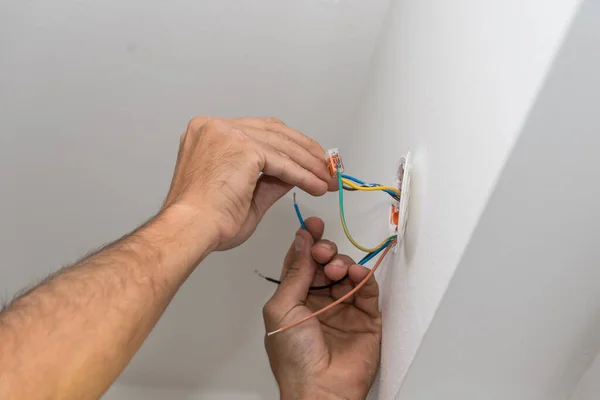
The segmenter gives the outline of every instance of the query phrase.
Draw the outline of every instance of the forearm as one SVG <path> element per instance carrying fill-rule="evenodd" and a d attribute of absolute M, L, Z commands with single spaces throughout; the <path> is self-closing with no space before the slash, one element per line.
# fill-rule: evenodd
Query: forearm
<path fill-rule="evenodd" d="M 200 231 L 191 220 L 170 210 L 163 213 L 133 233 L 73 266 L 67 268 L 19 299 L 0 315 L 0 398 L 46 398 L 79 399 L 98 398 L 116 378 L 133 356 L 151 330 L 179 287 L 191 273 L 194 267 L 212 248 L 214 241 L 210 235 L 194 233 Z"/>

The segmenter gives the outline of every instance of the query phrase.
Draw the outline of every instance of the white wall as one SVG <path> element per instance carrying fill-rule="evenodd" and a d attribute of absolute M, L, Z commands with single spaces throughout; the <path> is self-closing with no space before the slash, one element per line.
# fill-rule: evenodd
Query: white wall
<path fill-rule="evenodd" d="M 600 146 L 600 115 L 598 108 L 600 101 L 600 55 L 597 50 L 600 37 L 600 1 L 590 0 L 583 3 L 560 50 L 468 245 L 448 289 L 397 397 L 402 400 L 473 399 L 500 400 L 563 400 L 568 398 L 600 347 L 600 272 L 599 189 L 598 150 Z M 589 398 L 599 399 L 600 391 Z"/>
<path fill-rule="evenodd" d="M 346 121 L 355 107 L 389 0 L 299 1 L 263 0 L 178 0 L 170 1 L 12 0 L 0 2 L 0 253 L 3 261 L 0 271 L 0 298 L 9 299 L 19 288 L 36 282 L 50 272 L 136 227 L 157 211 L 166 193 L 176 156 L 179 135 L 193 115 L 248 116 L 276 116 L 329 146 L 337 145 L 344 134 L 339 121 Z M 275 275 L 298 226 L 289 198 L 270 212 L 253 238 L 242 248 L 209 258 L 186 283 L 145 345 L 121 378 L 125 383 L 163 388 L 179 388 L 194 393 L 245 393 L 271 399 L 277 393 L 263 348 L 261 307 L 275 288 L 252 273 L 255 267 Z M 299 196 L 305 215 L 331 216 L 337 227 L 335 195 L 313 200 Z"/>
<path fill-rule="evenodd" d="M 379 398 L 388 399 L 395 395 L 451 278 L 503 164 L 532 104 L 578 4 L 577 0 L 504 0 L 492 1 L 464 0 L 448 2 L 417 0 L 394 2 L 368 77 L 362 102 L 350 127 L 352 141 L 341 145 L 345 164 L 349 172 L 370 180 L 392 182 L 400 155 L 411 150 L 415 161 L 410 216 L 404 249 L 396 261 L 386 266 L 383 290 L 384 330 L 383 362 L 380 376 Z M 369 243 L 384 234 L 387 204 L 383 198 L 369 207 L 349 200 L 347 216 L 359 239 Z"/>
<path fill-rule="evenodd" d="M 596 354 L 596 357 L 578 383 L 570 399 L 571 400 L 597 400 L 600 396 L 600 356 Z"/>
<path fill-rule="evenodd" d="M 245 115 L 275 115 L 331 146 L 340 146 L 348 172 L 369 180 L 391 183 L 400 155 L 411 149 L 415 157 L 411 216 L 404 248 L 382 271 L 385 335 L 379 397 L 387 400 L 395 395 L 456 267 L 508 153 L 522 125 L 577 5 L 577 0 L 433 1 L 395 1 L 365 84 L 364 77 L 388 1 L 203 1 L 180 0 L 164 3 L 60 0 L 52 3 L 32 0 L 4 2 L 0 8 L 0 185 L 3 189 L 0 242 L 4 263 L 0 273 L 0 291 L 6 296 L 140 223 L 157 209 L 168 185 L 178 136 L 188 118 L 196 114 Z M 297 222 L 287 203 L 279 203 L 267 217 L 254 238 L 240 250 L 214 256 L 186 284 L 124 376 L 123 384 L 110 393 L 113 398 L 142 398 L 167 393 L 173 398 L 195 399 L 202 395 L 273 398 L 275 390 L 262 347 L 260 307 L 273 288 L 250 274 L 256 266 L 274 274 Z M 348 195 L 348 222 L 358 239 L 368 244 L 386 233 L 387 201 L 383 195 Z M 313 200 L 301 197 L 305 215 L 321 215 L 330 223 L 329 238 L 341 239 L 334 196 Z M 344 241 L 340 248 L 358 256 Z M 364 87 L 363 102 L 355 106 Z"/>

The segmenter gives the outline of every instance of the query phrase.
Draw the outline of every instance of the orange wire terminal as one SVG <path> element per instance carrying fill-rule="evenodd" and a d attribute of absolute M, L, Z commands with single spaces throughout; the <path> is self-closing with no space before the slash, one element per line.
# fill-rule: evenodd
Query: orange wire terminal
<path fill-rule="evenodd" d="M 327 150 L 327 162 L 330 173 L 332 177 L 335 176 L 337 172 L 344 173 L 344 168 L 343 163 L 338 148 L 335 148 Z"/>

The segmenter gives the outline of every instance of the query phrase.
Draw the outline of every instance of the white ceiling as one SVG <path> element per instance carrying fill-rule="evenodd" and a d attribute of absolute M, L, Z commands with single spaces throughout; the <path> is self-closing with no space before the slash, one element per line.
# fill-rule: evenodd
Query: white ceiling
<path fill-rule="evenodd" d="M 99 3 L 91 0 L 13 1 L 0 4 L 0 185 L 2 193 L 0 212 L 0 252 L 4 260 L 0 273 L 0 294 L 7 297 L 62 265 L 68 264 L 92 249 L 130 230 L 154 213 L 164 197 L 172 171 L 179 135 L 190 117 L 201 114 L 226 116 L 249 115 L 276 116 L 323 142 L 324 147 L 338 145 L 358 100 L 389 0 L 219 1 L 180 0 L 165 2 L 107 0 Z M 268 396 L 273 390 L 262 348 L 261 305 L 272 289 L 250 273 L 257 266 L 275 272 L 296 224 L 287 204 L 278 204 L 248 246 L 230 253 L 215 255 L 193 275 L 124 377 L 124 382 L 149 385 L 253 391 Z M 310 214 L 328 207 L 325 199 L 306 211 Z"/>

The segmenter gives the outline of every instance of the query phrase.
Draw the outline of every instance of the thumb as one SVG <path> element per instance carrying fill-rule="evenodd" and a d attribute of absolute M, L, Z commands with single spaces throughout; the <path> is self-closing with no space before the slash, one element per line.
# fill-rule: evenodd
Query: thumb
<path fill-rule="evenodd" d="M 273 297 L 276 302 L 292 306 L 302 303 L 306 300 L 309 289 L 315 275 L 316 269 L 316 263 L 313 259 L 311 252 L 314 241 L 311 234 L 308 231 L 300 229 L 296 234 L 295 240 L 290 249 L 291 257 L 286 257 L 284 268 L 285 272 L 279 285 Z"/>
<path fill-rule="evenodd" d="M 258 222 L 272 205 L 291 190 L 292 186 L 274 177 L 262 174 L 258 180 L 254 191 L 253 198 L 257 213 L 256 217 Z"/>

